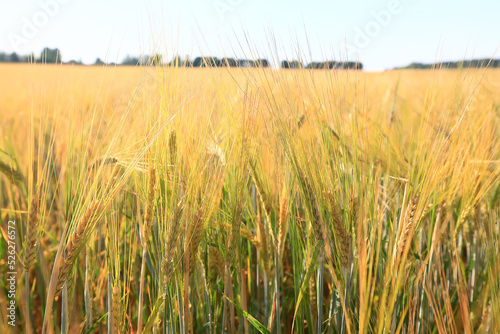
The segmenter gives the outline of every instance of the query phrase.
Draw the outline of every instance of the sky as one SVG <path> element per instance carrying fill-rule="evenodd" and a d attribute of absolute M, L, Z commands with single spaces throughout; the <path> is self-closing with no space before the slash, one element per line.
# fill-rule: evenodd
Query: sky
<path fill-rule="evenodd" d="M 134 0 L 0 0 L 0 52 L 39 53 L 45 47 L 61 49 L 63 61 L 80 60 L 87 64 L 93 63 L 98 57 L 109 62 L 119 62 L 127 55 L 135 56 L 160 52 L 170 59 L 174 55 L 207 56 L 249 58 L 267 58 L 275 65 L 279 60 L 300 58 L 303 62 L 331 60 L 359 60 L 368 71 L 380 71 L 417 62 L 430 62 L 495 57 L 500 46 L 500 0 L 369 0 L 311 0 L 307 1 L 289 0 Z"/>

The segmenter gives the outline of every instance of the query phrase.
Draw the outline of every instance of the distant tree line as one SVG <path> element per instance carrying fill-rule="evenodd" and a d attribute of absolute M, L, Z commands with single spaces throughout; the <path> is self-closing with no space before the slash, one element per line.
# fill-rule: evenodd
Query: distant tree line
<path fill-rule="evenodd" d="M 31 57 L 33 56 L 21 56 L 14 52 L 10 54 L 4 53 L 5 52 L 0 52 L 0 62 L 3 63 L 25 63 L 30 62 L 32 58 Z"/>
<path fill-rule="evenodd" d="M 196 57 L 193 62 L 187 57 L 183 60 L 177 56 L 172 61 L 167 64 L 170 66 L 198 67 L 253 67 L 257 68 L 259 67 L 266 68 L 270 66 L 269 60 L 265 59 L 250 60 L 246 59 L 223 58 L 209 57 Z M 295 60 L 291 61 L 285 60 L 280 63 L 280 68 L 287 69 L 298 69 L 302 68 L 315 69 L 355 69 L 359 70 L 363 69 L 363 65 L 358 62 L 338 62 L 334 61 L 318 62 L 313 62 L 305 66 L 301 61 Z"/>
<path fill-rule="evenodd" d="M 213 57 L 198 57 L 192 60 L 187 56 L 183 59 L 177 55 L 169 62 L 164 62 L 162 55 L 157 54 L 136 57 L 127 55 L 119 65 L 130 66 L 151 66 L 162 65 L 184 67 L 234 67 L 257 68 L 267 68 L 271 66 L 267 59 L 258 59 L 254 60 L 230 58 L 226 57 L 221 58 Z M 15 53 L 8 54 L 0 52 L 0 62 L 19 63 L 23 62 L 25 63 L 32 62 L 53 64 L 58 63 L 65 64 L 82 65 L 82 61 L 70 60 L 63 63 L 61 53 L 58 49 L 44 48 L 38 58 L 34 54 L 21 56 Z M 353 69 L 362 70 L 363 64 L 356 62 L 338 62 L 334 61 L 316 62 L 312 62 L 305 66 L 301 61 L 295 60 L 285 60 L 280 63 L 280 67 L 284 69 L 300 69 L 304 68 L 313 69 Z M 113 66 L 118 64 L 112 63 L 107 63 L 97 57 L 93 65 L 109 65 Z"/>
<path fill-rule="evenodd" d="M 192 60 L 187 55 L 184 59 L 179 56 L 175 56 L 172 60 L 168 62 L 164 61 L 162 55 L 158 54 L 137 57 L 131 56 L 126 56 L 121 63 L 117 64 L 112 62 L 107 63 L 99 58 L 96 59 L 93 65 L 105 65 L 112 66 L 116 65 L 133 66 L 151 66 L 162 65 L 184 67 L 236 67 L 267 68 L 271 66 L 267 59 L 260 59 L 254 60 L 244 59 L 208 57 L 198 57 Z M 57 63 L 62 64 L 84 65 L 81 61 L 73 60 L 63 62 L 61 53 L 59 49 L 44 48 L 38 57 L 34 54 L 26 55 L 20 55 L 14 52 L 9 54 L 4 52 L 0 52 L 0 63 L 29 63 L 33 62 L 53 64 Z M 421 69 L 444 68 L 450 69 L 465 68 L 482 68 L 486 67 L 495 68 L 500 68 L 500 59 L 474 59 L 454 62 L 452 61 L 432 64 L 420 63 L 412 63 L 405 67 L 398 67 L 394 69 Z M 316 69 L 345 70 L 349 69 L 356 70 L 363 70 L 363 64 L 359 62 L 342 62 L 334 61 L 312 62 L 307 65 L 298 60 L 283 60 L 280 64 L 280 68 L 285 69 Z"/>
<path fill-rule="evenodd" d="M 198 57 L 191 61 L 187 57 L 183 60 L 178 57 L 174 57 L 174 59 L 167 65 L 172 66 L 197 67 L 261 67 L 266 68 L 270 66 L 269 60 L 265 59 L 250 60 L 246 59 L 223 58 L 209 57 Z M 288 61 L 290 60 L 285 60 L 280 63 L 280 68 L 287 69 L 298 69 L 302 68 L 315 69 L 352 69 L 363 70 L 363 65 L 358 62 L 338 62 L 334 61 L 318 62 L 313 62 L 305 66 L 301 61 L 296 60 Z"/>
<path fill-rule="evenodd" d="M 297 60 L 289 61 L 285 60 L 281 62 L 280 67 L 286 69 L 297 69 L 301 68 L 314 69 L 329 69 L 345 70 L 347 69 L 360 70 L 364 69 L 362 63 L 356 62 L 342 62 L 334 61 L 316 62 L 312 62 L 306 65 L 301 62 Z"/>
<path fill-rule="evenodd" d="M 234 67 L 257 68 L 267 68 L 271 66 L 267 59 L 258 59 L 254 60 L 230 58 L 226 57 L 221 58 L 213 57 L 198 57 L 192 60 L 187 56 L 183 59 L 177 55 L 169 62 L 164 62 L 162 55 L 158 54 L 147 55 L 136 57 L 127 55 L 120 64 L 111 63 L 107 63 L 99 58 L 96 59 L 93 65 L 105 65 L 112 66 L 116 65 L 133 66 L 151 66 L 162 65 L 184 67 Z M 19 55 L 15 53 L 8 54 L 0 52 L 0 62 L 17 63 L 27 63 L 31 62 L 55 64 L 56 63 L 64 64 L 83 65 L 81 61 L 70 60 L 63 63 L 61 53 L 58 49 L 44 48 L 38 58 L 34 54 L 28 55 Z M 297 60 L 290 61 L 285 60 L 280 63 L 280 67 L 284 69 L 297 69 L 301 68 L 316 69 L 356 69 L 361 70 L 363 67 L 361 63 L 353 62 L 338 62 L 334 61 L 318 62 L 313 62 L 305 66 L 303 63 Z"/>
<path fill-rule="evenodd" d="M 475 59 L 471 60 L 467 60 L 454 62 L 450 61 L 446 62 L 429 64 L 423 63 L 412 63 L 405 67 L 399 67 L 395 69 L 423 69 L 444 68 L 448 69 L 469 68 L 486 68 L 484 67 L 496 68 L 500 67 L 500 59 L 492 59 L 494 60 L 486 59 Z"/>
<path fill-rule="evenodd" d="M 0 52 L 0 62 L 15 63 L 29 63 L 33 62 L 53 64 L 62 63 L 62 58 L 60 50 L 56 48 L 53 49 L 49 48 L 44 48 L 38 57 L 34 53 L 27 55 L 19 55 L 14 52 L 10 54 L 2 52 Z M 81 61 L 76 61 L 72 60 L 66 63 L 68 64 L 70 63 L 72 64 L 76 63 L 81 65 Z"/>
<path fill-rule="evenodd" d="M 184 66 L 199 67 L 263 67 L 265 68 L 270 66 L 268 60 L 264 59 L 251 60 L 243 59 L 238 59 L 223 57 L 225 58 L 209 57 L 196 57 L 192 62 L 188 60 L 184 62 Z M 168 65 L 172 65 L 171 63 Z"/>
<path fill-rule="evenodd" d="M 315 69 L 332 69 L 345 70 L 349 69 L 356 70 L 360 70 L 364 69 L 362 63 L 358 62 L 348 62 L 327 61 L 325 62 L 312 62 L 308 64 L 306 68 Z"/>
<path fill-rule="evenodd" d="M 27 55 L 19 55 L 14 52 L 10 54 L 5 53 L 0 51 L 0 62 L 19 63 L 39 62 L 46 63 L 62 63 L 61 53 L 58 49 L 44 48 L 40 54 L 38 58 L 33 54 Z"/>
<path fill-rule="evenodd" d="M 280 67 L 284 69 L 297 69 L 304 68 L 304 67 L 303 63 L 297 60 L 290 61 L 286 60 L 285 60 L 281 62 Z"/>
<path fill-rule="evenodd" d="M 163 63 L 163 59 L 162 55 L 158 54 L 153 54 L 155 55 L 146 55 L 138 57 L 128 56 L 126 56 L 122 62 L 121 61 L 120 65 L 145 66 L 149 66 L 162 65 Z"/>

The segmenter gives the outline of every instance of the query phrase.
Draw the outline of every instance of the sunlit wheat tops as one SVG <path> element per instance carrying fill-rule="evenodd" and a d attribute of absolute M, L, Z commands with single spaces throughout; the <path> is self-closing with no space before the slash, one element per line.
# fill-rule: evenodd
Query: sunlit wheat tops
<path fill-rule="evenodd" d="M 24 277 L 16 284 L 25 291 L 9 298 L 9 284 L 0 289 L 0 305 L 9 305 L 15 299 L 16 330 L 21 333 L 181 333 L 353 334 L 500 333 L 500 89 L 500 72 L 495 70 L 393 71 L 378 73 L 333 69 L 199 68 L 157 65 L 153 66 L 76 66 L 0 65 L 0 214 L 3 246 L 14 242 L 6 222 L 16 221 L 16 242 L 21 242 L 18 261 L 24 268 Z M 0 273 L 9 272 L 8 263 L 6 253 L 0 262 Z M 0 321 L 0 334 L 13 331 L 5 321 Z M 30 148 L 26 154 L 26 133 L 30 133 Z M 6 308 L 0 308 L 0 315 L 6 319 Z"/>

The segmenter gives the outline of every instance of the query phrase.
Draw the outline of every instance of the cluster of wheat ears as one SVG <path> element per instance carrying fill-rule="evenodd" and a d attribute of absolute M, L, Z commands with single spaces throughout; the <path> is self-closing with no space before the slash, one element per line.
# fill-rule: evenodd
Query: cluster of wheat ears
<path fill-rule="evenodd" d="M 5 101 L 0 128 L 0 201 L 3 236 L 0 247 L 5 255 L 5 224 L 9 219 L 17 222 L 17 260 L 20 273 L 16 298 L 17 329 L 24 333 L 291 333 L 500 333 L 500 248 L 499 88 L 494 83 L 500 76 L 495 70 L 476 70 L 370 73 L 345 71 L 252 69 L 112 68 L 90 69 L 42 65 L 22 65 L 10 70 L 3 64 L 6 75 L 15 73 L 23 86 L 31 82 L 30 95 L 17 94 L 17 101 Z M 7 306 L 6 281 L 0 281 L 0 303 Z M 0 332 L 11 330 L 2 306 Z M 3 83 L 0 88 L 17 90 L 16 83 Z M 3 254 L 0 272 L 8 272 Z"/>

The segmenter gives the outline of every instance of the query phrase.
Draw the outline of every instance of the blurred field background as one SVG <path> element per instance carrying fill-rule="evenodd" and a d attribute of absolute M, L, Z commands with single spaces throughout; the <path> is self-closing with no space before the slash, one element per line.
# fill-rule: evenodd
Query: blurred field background
<path fill-rule="evenodd" d="M 2 222 L 16 220 L 18 272 L 16 299 L 17 328 L 24 333 L 150 333 L 496 333 L 500 332 L 499 163 L 500 70 L 491 69 L 427 70 L 400 70 L 377 72 L 295 69 L 136 67 L 0 64 L 0 203 Z M 2 224 L 0 272 L 6 272 L 7 228 Z M 1 307 L 0 331 L 8 332 L 6 307 Z M 0 303 L 7 306 L 6 281 L 0 281 Z"/>

